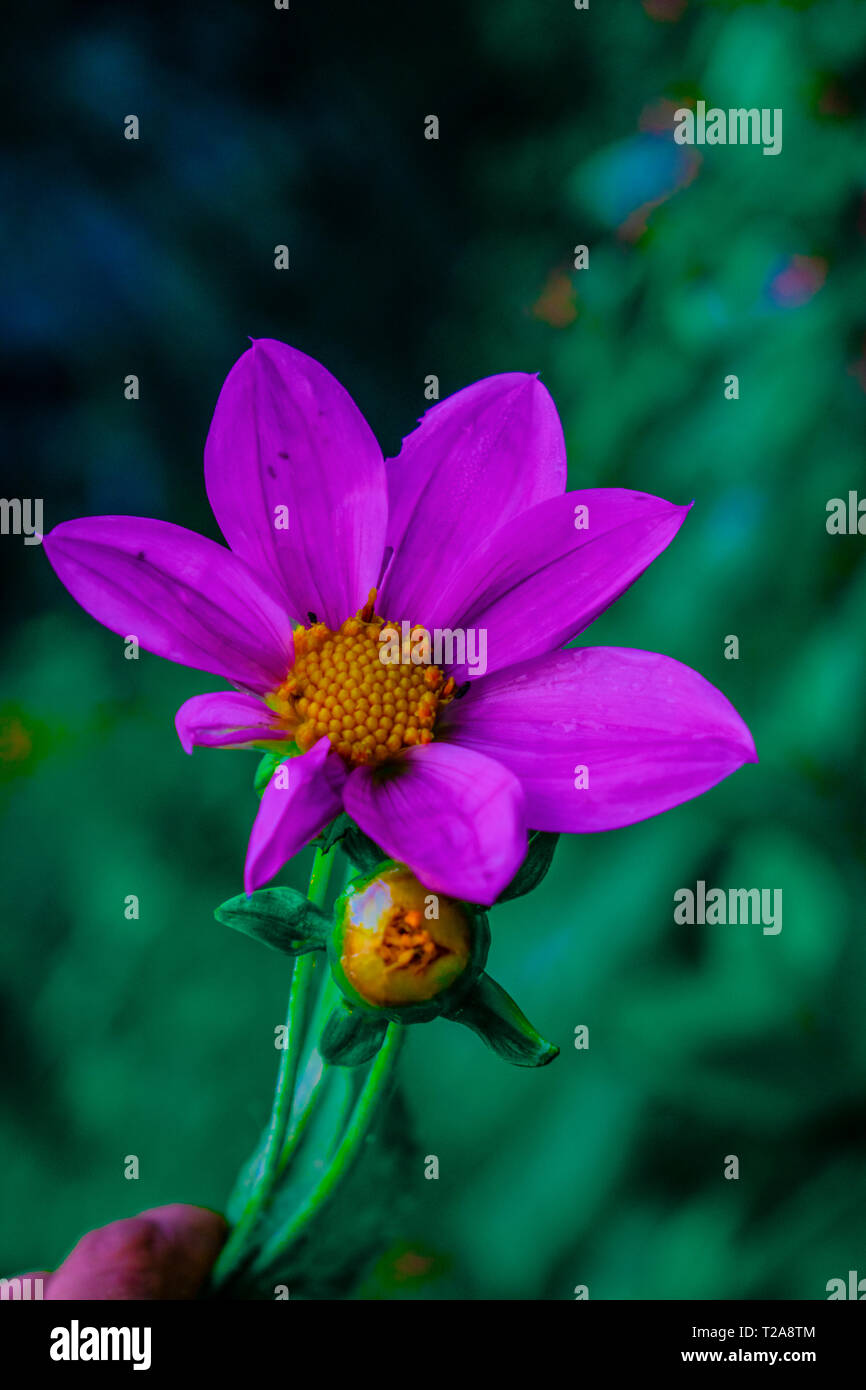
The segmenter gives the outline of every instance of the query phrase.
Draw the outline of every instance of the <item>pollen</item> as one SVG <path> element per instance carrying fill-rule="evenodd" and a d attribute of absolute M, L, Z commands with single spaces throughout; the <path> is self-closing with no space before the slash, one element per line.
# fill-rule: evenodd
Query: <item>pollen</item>
<path fill-rule="evenodd" d="M 430 744 L 440 708 L 454 697 L 455 682 L 427 659 L 422 629 L 388 622 L 374 613 L 375 589 L 362 609 L 334 631 L 318 622 L 294 630 L 295 662 L 284 683 L 266 700 L 304 753 L 325 736 L 335 749 L 350 766 L 379 765 L 410 747 Z"/>
<path fill-rule="evenodd" d="M 423 974 L 436 960 L 449 953 L 447 947 L 436 942 L 429 931 L 422 926 L 422 914 L 416 910 L 407 911 L 397 908 L 385 927 L 377 949 L 386 971 L 407 970 L 417 975 Z"/>

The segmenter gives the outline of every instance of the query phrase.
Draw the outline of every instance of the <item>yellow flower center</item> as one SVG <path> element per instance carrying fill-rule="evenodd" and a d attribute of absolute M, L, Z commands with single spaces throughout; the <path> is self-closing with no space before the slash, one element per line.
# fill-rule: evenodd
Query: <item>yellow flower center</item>
<path fill-rule="evenodd" d="M 385 872 L 352 897 L 347 904 L 340 962 L 348 980 L 363 998 L 379 1007 L 426 1001 L 451 984 L 466 968 L 472 947 L 466 914 L 458 903 L 443 896 L 429 894 L 410 871 L 401 867 Z"/>
<path fill-rule="evenodd" d="M 397 626 L 374 614 L 375 589 L 363 609 L 334 632 L 319 622 L 294 630 L 295 662 L 284 683 L 266 700 L 303 752 L 326 736 L 334 748 L 351 766 L 378 764 L 410 747 L 430 743 L 439 708 L 453 697 L 455 682 L 423 657 L 423 647 L 417 642 L 402 643 L 400 660 L 394 664 L 382 660 L 385 649 L 379 637 L 385 627 L 393 634 Z"/>

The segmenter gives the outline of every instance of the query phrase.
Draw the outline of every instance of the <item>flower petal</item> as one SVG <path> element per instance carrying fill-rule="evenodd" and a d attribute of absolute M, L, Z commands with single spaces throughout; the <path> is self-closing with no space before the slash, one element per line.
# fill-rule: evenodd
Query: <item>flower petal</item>
<path fill-rule="evenodd" d="M 469 749 L 437 743 L 410 750 L 399 763 L 375 769 L 359 768 L 350 775 L 344 791 L 345 808 L 367 834 L 393 858 L 408 865 L 428 889 L 474 903 L 490 905 L 515 874 L 526 853 L 527 841 L 522 793 L 517 778 L 502 765 Z"/>
<path fill-rule="evenodd" d="M 341 793 L 346 779 L 346 768 L 337 754 L 331 756 L 331 743 L 323 737 L 307 752 L 278 767 L 263 795 L 250 837 L 245 868 L 245 891 L 249 894 L 269 880 L 291 858 L 322 830 L 342 809 Z"/>
<path fill-rule="evenodd" d="M 86 612 L 113 631 L 125 636 L 136 636 L 142 647 L 177 663 L 213 673 L 252 690 L 267 691 L 280 684 L 293 660 L 291 625 L 285 613 L 241 560 L 219 544 L 178 526 L 153 519 L 105 515 L 60 523 L 44 540 L 45 551 L 58 577 Z"/>
<path fill-rule="evenodd" d="M 618 489 L 592 489 L 571 492 L 548 500 L 506 523 L 485 541 L 435 601 L 431 626 L 476 631 L 474 654 L 484 653 L 484 660 L 452 666 L 450 671 L 458 681 L 479 676 L 558 648 L 578 634 L 623 593 L 673 539 L 689 510 L 648 494 Z"/>
<path fill-rule="evenodd" d="M 511 373 L 480 380 L 433 407 L 405 440 L 398 458 L 388 461 L 389 511 L 388 545 L 396 550 L 376 609 L 391 618 L 427 623 L 426 612 L 441 582 L 443 567 L 452 570 L 474 551 L 485 535 L 539 502 L 562 493 L 566 477 L 566 457 L 561 425 L 553 402 L 545 387 L 531 374 Z"/>
<path fill-rule="evenodd" d="M 213 512 L 229 545 L 258 572 L 272 576 L 280 584 L 290 611 L 300 621 L 311 611 L 333 628 L 357 611 L 378 579 L 384 547 L 387 507 L 384 461 L 374 434 L 348 393 L 325 368 L 308 356 L 276 340 L 260 339 L 238 360 L 225 381 L 216 406 L 205 449 L 205 481 Z"/>
<path fill-rule="evenodd" d="M 501 761 L 519 777 L 525 792 L 528 824 L 534 829 L 574 832 L 600 831 L 627 825 L 664 811 L 706 791 L 746 762 L 758 761 L 751 734 L 734 708 L 718 690 L 692 669 L 664 655 L 622 648 L 589 648 L 564 651 L 507 669 L 476 684 L 444 712 L 441 733 L 450 740 Z M 579 787 L 580 768 L 585 768 L 587 785 Z"/>
<path fill-rule="evenodd" d="M 178 735 L 185 752 L 191 754 L 194 746 L 219 747 L 241 747 L 260 742 L 287 740 L 289 736 L 279 723 L 276 716 L 263 701 L 253 696 L 230 692 L 216 692 L 196 696 L 186 701 L 176 713 L 176 726 Z"/>

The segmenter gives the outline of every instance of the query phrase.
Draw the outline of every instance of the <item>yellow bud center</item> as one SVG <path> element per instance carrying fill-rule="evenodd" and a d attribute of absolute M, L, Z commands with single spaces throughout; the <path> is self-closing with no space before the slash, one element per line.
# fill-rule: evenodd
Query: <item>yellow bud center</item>
<path fill-rule="evenodd" d="M 364 607 L 334 632 L 320 622 L 294 630 L 295 662 L 284 683 L 266 700 L 303 752 L 326 736 L 334 748 L 351 766 L 383 763 L 406 748 L 431 742 L 439 708 L 453 697 L 455 682 L 425 658 L 423 641 L 402 642 L 399 661 L 383 661 L 385 651 L 393 651 L 393 641 L 385 648 L 379 634 L 397 632 L 397 626 L 374 614 L 375 590 Z M 413 636 L 424 629 L 412 629 Z"/>
<path fill-rule="evenodd" d="M 457 902 L 440 895 L 429 894 L 408 869 L 399 868 L 385 872 L 348 900 L 342 942 L 341 965 L 348 981 L 366 1001 L 382 1007 L 427 1001 L 452 983 L 464 970 L 469 960 L 471 947 L 469 925 L 465 911 Z"/>

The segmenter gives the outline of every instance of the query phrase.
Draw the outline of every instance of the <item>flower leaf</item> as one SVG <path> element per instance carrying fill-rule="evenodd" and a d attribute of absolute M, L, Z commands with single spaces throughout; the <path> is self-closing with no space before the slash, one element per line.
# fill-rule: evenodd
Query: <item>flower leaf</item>
<path fill-rule="evenodd" d="M 379 1050 L 388 1026 L 388 1020 L 375 1018 L 351 1007 L 346 1001 L 341 1001 L 332 1012 L 327 1021 L 319 1045 L 319 1052 L 324 1060 L 335 1065 L 354 1067 L 370 1060 Z"/>
<path fill-rule="evenodd" d="M 253 1152 L 237 1175 L 235 1183 L 226 1205 L 225 1212 L 230 1223 L 234 1224 L 239 1221 L 249 1200 L 260 1180 L 265 1156 L 270 1138 L 270 1124 L 266 1124 Z"/>
<path fill-rule="evenodd" d="M 296 889 L 279 886 L 256 891 L 249 896 L 241 894 L 221 904 L 213 913 L 219 922 L 242 932 L 274 950 L 293 956 L 323 948 L 331 925 L 331 920 Z"/>
<path fill-rule="evenodd" d="M 477 983 L 457 1008 L 448 1012 L 447 1017 L 474 1030 L 491 1049 L 504 1060 L 514 1065 L 538 1067 L 546 1065 L 558 1055 L 559 1048 L 543 1039 L 535 1030 L 509 995 L 487 974 L 483 972 Z"/>
<path fill-rule="evenodd" d="M 530 831 L 528 852 L 516 875 L 495 901 L 502 903 L 524 895 L 535 889 L 550 869 L 559 836 L 558 832 Z"/>
<path fill-rule="evenodd" d="M 307 1300 L 348 1299 L 356 1288 L 360 1272 L 368 1268 L 411 1222 L 418 1193 L 404 1180 L 408 1165 L 412 1163 L 411 1126 L 399 1086 L 392 1088 L 384 1102 L 369 1137 L 326 1203 L 321 1204 L 288 1250 L 265 1272 L 242 1267 L 229 1296 L 241 1299 L 274 1299 L 275 1283 L 287 1284 L 292 1296 Z M 261 1221 L 258 1238 L 264 1244 L 302 1208 L 323 1178 L 322 1156 L 333 1154 L 343 1134 L 363 1072 L 342 1067 L 326 1067 L 320 1097 L 304 1138 Z"/>

